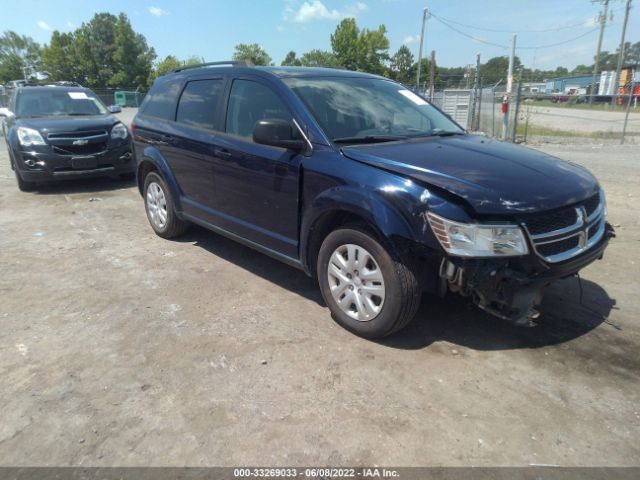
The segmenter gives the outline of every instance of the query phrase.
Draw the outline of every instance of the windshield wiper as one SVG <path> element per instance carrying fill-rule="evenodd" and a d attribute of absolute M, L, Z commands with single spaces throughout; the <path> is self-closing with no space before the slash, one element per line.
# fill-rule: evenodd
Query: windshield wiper
<path fill-rule="evenodd" d="M 448 136 L 460 135 L 464 135 L 465 133 L 461 131 L 435 131 L 430 134 L 430 136 L 437 136 L 441 137 Z"/>
<path fill-rule="evenodd" d="M 408 138 L 407 136 L 397 135 L 367 135 L 365 136 L 342 137 L 334 138 L 332 141 L 335 143 L 375 143 L 388 142 L 400 140 Z"/>

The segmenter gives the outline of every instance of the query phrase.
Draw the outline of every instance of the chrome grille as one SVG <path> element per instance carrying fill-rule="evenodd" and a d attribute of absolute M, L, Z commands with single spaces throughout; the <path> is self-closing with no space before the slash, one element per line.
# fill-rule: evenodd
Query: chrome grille
<path fill-rule="evenodd" d="M 47 137 L 48 142 L 51 146 L 54 152 L 61 155 L 89 155 L 101 153 L 107 149 L 108 135 L 107 130 L 92 130 L 86 131 L 59 133 L 49 134 Z"/>
<path fill-rule="evenodd" d="M 605 232 L 605 222 L 604 213 L 605 207 L 603 194 L 599 193 L 580 203 L 571 207 L 549 214 L 538 215 L 525 219 L 523 223 L 533 244 L 535 252 L 547 262 L 554 263 L 565 261 L 587 250 L 599 242 Z"/>

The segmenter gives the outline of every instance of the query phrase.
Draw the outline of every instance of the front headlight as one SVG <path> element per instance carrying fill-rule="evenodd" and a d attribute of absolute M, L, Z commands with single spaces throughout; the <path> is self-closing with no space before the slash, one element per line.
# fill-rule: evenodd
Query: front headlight
<path fill-rule="evenodd" d="M 436 237 L 447 253 L 458 256 L 471 257 L 498 257 L 527 255 L 528 251 L 527 244 L 521 228 L 516 225 L 490 225 L 461 223 L 449 220 L 429 212 L 427 216 L 432 229 Z"/>
<path fill-rule="evenodd" d="M 111 139 L 126 139 L 128 135 L 128 131 L 124 124 L 120 123 L 118 123 L 112 128 L 111 133 Z"/>
<path fill-rule="evenodd" d="M 44 145 L 46 144 L 42 136 L 39 131 L 31 128 L 23 127 L 18 127 L 17 132 L 19 143 L 23 146 L 27 146 Z"/>

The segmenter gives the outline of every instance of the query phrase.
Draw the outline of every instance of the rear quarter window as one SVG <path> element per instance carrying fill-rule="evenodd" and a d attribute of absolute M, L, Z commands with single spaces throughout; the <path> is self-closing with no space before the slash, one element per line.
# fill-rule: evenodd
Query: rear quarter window
<path fill-rule="evenodd" d="M 174 120 L 176 100 L 180 92 L 181 83 L 181 79 L 172 79 L 174 80 L 157 81 L 155 82 L 140 108 L 140 113 L 144 115 L 170 120 Z"/>

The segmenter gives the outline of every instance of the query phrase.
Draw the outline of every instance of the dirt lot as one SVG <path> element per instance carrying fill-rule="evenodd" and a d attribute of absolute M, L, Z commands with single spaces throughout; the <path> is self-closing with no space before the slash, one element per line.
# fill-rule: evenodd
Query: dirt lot
<path fill-rule="evenodd" d="M 461 299 L 438 300 L 426 297 L 415 321 L 406 331 L 379 343 L 356 338 L 333 323 L 312 280 L 301 273 L 221 237 L 196 228 L 176 242 L 155 237 L 145 218 L 142 202 L 134 185 L 109 179 L 55 185 L 30 194 L 18 192 L 4 147 L 0 146 L 0 404 L 0 465 L 395 465 L 521 465 L 538 464 L 622 466 L 640 464 L 640 268 L 640 199 L 638 147 L 554 146 L 541 148 L 589 167 L 600 178 L 608 194 L 610 219 L 619 232 L 603 260 L 583 270 L 584 307 L 580 305 L 577 279 L 560 281 L 548 289 L 539 328 L 517 329 L 480 312 Z"/>

